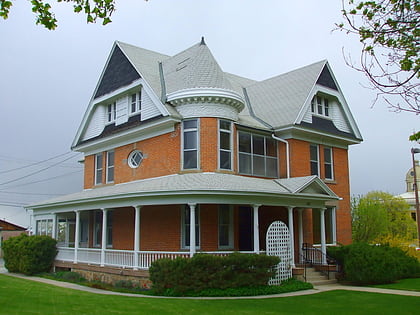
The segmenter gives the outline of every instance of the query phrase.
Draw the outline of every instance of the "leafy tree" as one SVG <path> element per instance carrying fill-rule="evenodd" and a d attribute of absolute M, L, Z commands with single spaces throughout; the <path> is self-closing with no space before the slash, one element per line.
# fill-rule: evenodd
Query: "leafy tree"
<path fill-rule="evenodd" d="M 408 211 L 409 207 L 408 203 L 401 198 L 395 197 L 387 193 L 378 191 L 374 191 L 362 196 L 354 199 L 352 203 L 352 221 L 353 239 L 355 242 L 378 243 L 383 243 L 390 239 L 398 239 L 406 241 L 412 241 L 416 235 L 416 224 L 412 219 Z"/>
<path fill-rule="evenodd" d="M 420 99 L 419 95 L 420 85 L 420 58 L 419 54 L 420 48 L 420 4 L 418 0 L 389 0 L 361 1 L 356 4 L 354 0 L 343 0 L 343 10 L 344 22 L 337 25 L 339 29 L 359 36 L 360 41 L 363 45 L 360 58 L 360 64 L 356 64 L 350 59 L 345 60 L 351 67 L 366 74 L 373 88 L 378 91 L 376 100 L 382 96 L 392 109 L 399 111 L 405 111 L 420 114 Z M 394 104 L 389 97 L 397 96 L 398 102 Z"/>
<path fill-rule="evenodd" d="M 98 20 L 102 20 L 102 24 L 105 25 L 111 22 L 110 18 L 115 9 L 115 0 L 55 0 L 60 3 L 63 2 L 72 3 L 74 12 L 78 13 L 82 12 L 86 14 L 87 23 L 93 23 Z M 32 10 L 37 17 L 36 24 L 40 24 L 50 30 L 57 28 L 57 20 L 54 14 L 51 10 L 51 5 L 47 2 L 43 0 L 30 0 L 32 6 Z M 12 6 L 12 1 L 6 0 L 0 0 L 0 16 L 7 20 Z"/>

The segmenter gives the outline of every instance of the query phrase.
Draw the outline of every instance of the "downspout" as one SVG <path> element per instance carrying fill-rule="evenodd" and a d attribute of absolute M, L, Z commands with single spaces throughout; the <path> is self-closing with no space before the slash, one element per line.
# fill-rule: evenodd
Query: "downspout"
<path fill-rule="evenodd" d="M 290 158 L 289 149 L 289 145 L 288 141 L 278 137 L 274 135 L 274 132 L 272 135 L 272 138 L 283 143 L 285 143 L 286 147 L 286 162 L 287 174 L 287 178 L 290 178 Z"/>

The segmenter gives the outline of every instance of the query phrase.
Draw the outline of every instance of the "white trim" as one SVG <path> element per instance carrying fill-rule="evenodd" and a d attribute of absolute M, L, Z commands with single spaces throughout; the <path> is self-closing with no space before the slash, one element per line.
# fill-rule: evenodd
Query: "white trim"
<path fill-rule="evenodd" d="M 200 129 L 201 129 L 200 118 L 194 118 L 192 119 L 187 119 L 182 121 L 181 126 L 181 151 L 180 149 L 181 157 L 181 169 L 184 170 L 199 170 L 201 166 L 201 162 L 200 137 L 201 134 Z M 184 123 L 188 121 L 194 121 L 194 119 L 197 123 L 197 124 L 196 128 L 195 128 L 187 129 L 187 132 L 191 132 L 195 129 L 196 134 L 197 138 L 196 141 L 197 149 L 196 147 L 197 164 L 195 168 L 185 168 L 184 165 L 184 134 L 185 130 L 184 127 Z"/>
<path fill-rule="evenodd" d="M 259 238 L 259 207 L 262 205 L 255 204 L 257 205 L 253 205 L 253 249 L 256 254 L 258 254 L 260 253 Z"/>
<path fill-rule="evenodd" d="M 220 88 L 190 88 L 177 91 L 167 94 L 167 101 L 175 105 L 179 104 L 179 99 L 184 101 L 180 101 L 182 104 L 188 100 L 199 101 L 215 101 L 216 103 L 225 102 L 236 108 L 240 112 L 244 107 L 245 102 L 239 94 L 231 90 Z M 237 102 L 228 101 L 228 99 L 233 100 Z"/>
<path fill-rule="evenodd" d="M 225 170 L 232 171 L 233 169 L 233 162 L 234 164 L 233 155 L 233 125 L 232 121 L 220 118 L 217 120 L 218 130 L 218 136 L 217 157 L 217 161 L 218 169 L 221 170 Z M 229 133 L 230 137 L 230 147 L 229 151 L 230 155 L 230 167 L 229 169 L 221 168 L 220 163 L 220 153 L 222 149 L 221 150 L 220 143 L 220 136 L 221 132 L 228 133 Z M 230 129 L 228 130 L 224 129 L 220 129 L 220 122 L 223 121 L 230 123 Z M 223 149 L 223 152 L 228 152 L 228 150 Z"/>

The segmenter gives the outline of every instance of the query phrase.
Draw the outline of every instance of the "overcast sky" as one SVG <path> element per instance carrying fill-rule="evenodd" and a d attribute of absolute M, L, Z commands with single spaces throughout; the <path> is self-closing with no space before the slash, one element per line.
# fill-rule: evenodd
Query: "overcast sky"
<path fill-rule="evenodd" d="M 49 31 L 36 24 L 28 1 L 15 1 L 8 20 L 0 20 L 0 114 L 2 119 L 0 125 L 1 144 L 0 157 L 0 218 L 26 226 L 30 223 L 21 208 L 4 206 L 25 204 L 82 189 L 82 172 L 77 160 L 82 158 L 80 154 L 70 153 L 70 146 L 100 75 L 114 41 L 118 40 L 169 55 L 173 55 L 199 42 L 202 36 L 224 71 L 257 80 L 262 80 L 324 59 L 328 60 L 363 135 L 364 143 L 349 148 L 352 195 L 360 195 L 376 189 L 399 195 L 405 191 L 405 174 L 411 166 L 410 148 L 415 144 L 408 141 L 408 136 L 420 128 L 420 117 L 413 114 L 390 112 L 385 103 L 381 100 L 372 108 L 375 92 L 363 87 L 368 84 L 363 75 L 345 65 L 343 50 L 357 60 L 361 47 L 357 38 L 338 31 L 332 32 L 335 23 L 341 21 L 341 0 L 312 1 L 296 0 L 292 1 L 220 0 L 151 0 L 121 1 L 116 3 L 117 9 L 109 25 L 86 25 L 85 16 L 72 13 L 72 6 L 64 3 L 52 5 L 60 24 L 57 30 Z M 59 156 L 45 163 L 27 167 L 31 163 Z M 20 170 L 9 171 L 19 167 L 26 167 Z"/>

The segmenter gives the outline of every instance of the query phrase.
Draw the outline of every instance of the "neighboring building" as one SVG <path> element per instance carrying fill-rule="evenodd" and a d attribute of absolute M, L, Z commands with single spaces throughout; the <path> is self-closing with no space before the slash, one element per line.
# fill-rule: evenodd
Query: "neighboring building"
<path fill-rule="evenodd" d="M 135 269 L 131 274 L 139 274 L 148 268 L 153 260 L 163 257 L 192 256 L 196 251 L 220 254 L 235 251 L 260 253 L 266 249 L 266 231 L 273 221 L 285 222 L 290 232 L 292 251 L 291 265 L 299 261 L 303 243 L 317 244 L 324 253 L 327 245 L 351 243 L 351 235 L 348 146 L 362 142 L 362 137 L 327 60 L 322 61 L 263 81 L 255 81 L 222 71 L 206 44 L 202 41 L 172 57 L 120 42 L 115 42 L 72 145 L 72 150 L 84 153 L 84 191 L 28 206 L 34 213 L 37 234 L 52 235 L 58 239 L 59 247 L 56 266 L 115 273 L 113 267 Z M 129 272 L 121 269 L 118 273 Z"/>
<path fill-rule="evenodd" d="M 26 229 L 26 228 L 22 227 L 6 221 L 4 220 L 0 220 L 0 257 L 3 257 L 2 246 L 3 241 L 4 241 L 12 237 L 17 236 L 23 233 L 25 233 Z"/>
<path fill-rule="evenodd" d="M 414 169 L 413 167 L 408 170 L 408 171 L 406 175 L 406 192 L 397 196 L 402 198 L 410 205 L 410 209 L 409 210 L 413 219 L 417 222 L 416 213 L 416 203 L 414 185 Z M 417 187 L 420 187 L 420 167 L 418 159 L 417 161 L 416 159 L 415 163 L 417 182 Z M 420 195 L 420 190 L 419 192 L 419 197 Z"/>

